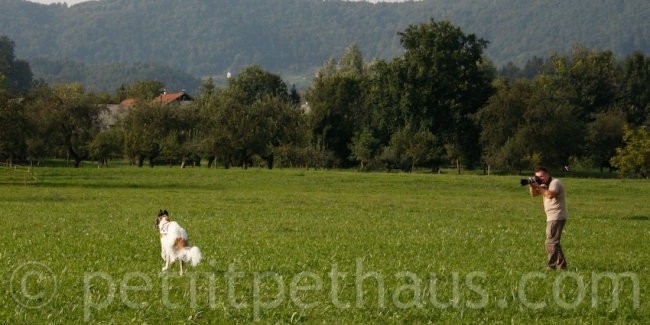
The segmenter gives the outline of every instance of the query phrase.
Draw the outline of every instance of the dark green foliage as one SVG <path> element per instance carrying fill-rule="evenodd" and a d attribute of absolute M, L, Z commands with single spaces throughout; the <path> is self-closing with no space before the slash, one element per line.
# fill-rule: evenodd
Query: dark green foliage
<path fill-rule="evenodd" d="M 485 103 L 492 92 L 491 80 L 493 76 L 489 67 L 483 63 L 483 52 L 487 45 L 487 41 L 479 38 L 474 34 L 466 34 L 448 21 L 437 22 L 432 20 L 427 24 L 411 25 L 404 32 L 400 32 L 401 42 L 405 49 L 405 55 L 399 59 L 401 68 L 397 76 L 404 88 L 401 100 L 401 109 L 407 123 L 420 130 L 427 130 L 438 137 L 437 149 L 441 151 L 446 145 L 449 158 L 453 160 L 466 160 L 470 162 L 476 161 L 480 154 L 477 150 L 477 146 L 479 130 L 470 117 Z"/>
<path fill-rule="evenodd" d="M 309 120 L 311 132 L 313 133 L 315 142 L 321 144 L 324 150 L 331 151 L 334 155 L 334 166 L 344 166 L 348 165 L 351 152 L 348 145 L 351 141 L 355 131 L 355 125 L 358 121 L 357 117 L 361 115 L 359 111 L 363 102 L 362 77 L 342 74 L 335 74 L 330 76 L 322 76 L 316 79 L 313 86 L 306 95 L 310 108 Z"/>
<path fill-rule="evenodd" d="M 29 127 L 25 128 L 27 136 L 25 140 L 28 147 L 28 153 L 31 159 L 39 160 L 51 156 L 64 157 L 72 161 L 75 167 L 79 167 L 82 161 L 91 159 L 91 143 L 102 127 L 101 116 L 104 107 L 98 104 L 95 95 L 86 91 L 81 84 L 59 84 L 51 87 L 43 86 L 33 89 L 25 104 L 25 114 L 27 114 Z"/>
<path fill-rule="evenodd" d="M 624 84 L 625 104 L 628 122 L 634 125 L 640 125 L 650 123 L 648 119 L 650 115 L 650 57 L 639 52 L 637 52 L 625 58 L 623 70 L 625 83 Z"/>
<path fill-rule="evenodd" d="M 255 157 L 264 160 L 268 168 L 273 168 L 276 155 L 286 159 L 288 151 L 304 146 L 305 131 L 302 117 L 284 82 L 277 75 L 264 71 L 259 66 L 251 66 L 243 70 L 241 74 L 232 79 L 228 88 L 216 91 L 209 82 L 205 83 L 194 105 L 200 118 L 197 125 L 201 136 L 198 150 L 202 156 L 208 159 L 210 165 L 217 161 L 227 167 L 234 166 L 250 167 Z"/>
<path fill-rule="evenodd" d="M 28 63 L 22 60 L 16 59 L 14 51 L 15 43 L 6 36 L 0 34 L 0 86 L 5 86 L 10 91 L 18 93 L 23 93 L 28 92 L 32 85 L 32 72 Z"/>
<path fill-rule="evenodd" d="M 26 152 L 26 139 L 25 128 L 27 124 L 27 120 L 24 108 L 24 103 L 21 99 L 13 97 L 9 92 L 0 86 L 0 160 L 11 165 L 15 160 L 18 161 L 25 158 Z M 0 75 L 0 85 L 4 80 Z"/>

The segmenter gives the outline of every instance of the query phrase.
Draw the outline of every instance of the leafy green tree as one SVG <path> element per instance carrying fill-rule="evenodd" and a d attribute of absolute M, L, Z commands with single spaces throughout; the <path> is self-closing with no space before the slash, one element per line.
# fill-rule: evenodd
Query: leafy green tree
<path fill-rule="evenodd" d="M 636 52 L 627 57 L 624 62 L 624 82 L 625 104 L 624 108 L 627 115 L 627 121 L 631 124 L 637 126 L 650 122 L 650 57 L 646 56 L 639 52 Z"/>
<path fill-rule="evenodd" d="M 5 85 L 8 89 L 10 91 L 18 93 L 24 93 L 28 92 L 32 85 L 32 80 L 33 76 L 29 64 L 25 61 L 16 59 L 14 52 L 15 43 L 6 36 L 2 35 L 0 38 L 0 76 L 5 78 L 0 78 L 0 82 Z"/>
<path fill-rule="evenodd" d="M 129 109 L 121 122 L 120 126 L 123 131 L 124 143 L 124 147 L 123 151 L 127 156 L 132 164 L 137 164 L 138 167 L 142 167 L 147 159 L 152 168 L 154 165 L 154 161 L 161 155 L 161 141 L 166 138 L 167 134 L 166 129 L 166 116 L 169 111 L 157 105 L 155 106 L 143 103 L 138 103 Z"/>
<path fill-rule="evenodd" d="M 367 97 L 363 104 L 367 105 L 363 112 L 370 121 L 363 126 L 372 130 L 374 135 L 379 141 L 381 145 L 386 146 L 390 143 L 391 136 L 406 125 L 405 117 L 399 110 L 401 103 L 403 91 L 402 84 L 399 79 L 399 71 L 400 61 L 394 60 L 389 63 L 382 60 L 378 60 L 370 64 L 368 70 L 368 82 Z"/>
<path fill-rule="evenodd" d="M 586 124 L 581 118 L 575 107 L 563 101 L 548 96 L 541 86 L 537 86 L 523 117 L 526 124 L 521 125 L 518 135 L 522 137 L 527 149 L 527 155 L 531 157 L 537 154 L 541 157 L 539 163 L 549 166 L 562 166 L 567 165 L 570 157 L 581 153 L 584 149 L 584 141 L 586 133 Z"/>
<path fill-rule="evenodd" d="M 208 168 L 213 167 L 216 160 L 217 154 L 215 134 L 220 127 L 217 117 L 219 113 L 220 109 L 221 94 L 222 90 L 217 88 L 211 83 L 201 87 L 200 93 L 196 96 L 193 104 L 198 111 L 198 115 L 199 121 L 197 126 L 200 136 L 197 150 L 200 156 L 206 159 Z"/>
<path fill-rule="evenodd" d="M 475 115 L 475 119 L 481 129 L 480 142 L 483 152 L 483 160 L 487 165 L 488 170 L 494 168 L 506 170 L 519 170 L 523 167 L 518 162 L 526 155 L 521 145 L 514 145 L 522 141 L 513 141 L 524 122 L 523 116 L 528 108 L 533 89 L 530 81 L 522 80 L 511 82 L 503 79 L 496 83 L 496 93 L 488 101 Z"/>
<path fill-rule="evenodd" d="M 309 122 L 309 127 L 314 137 L 313 140 L 317 143 L 322 143 L 323 149 L 333 152 L 335 166 L 344 166 L 349 164 L 350 150 L 349 146 L 357 126 L 361 117 L 360 110 L 363 106 L 364 96 L 363 79 L 357 76 L 342 74 L 335 74 L 328 76 L 317 77 L 313 86 L 308 91 L 305 96 L 310 107 Z"/>
<path fill-rule="evenodd" d="M 625 144 L 624 147 L 616 148 L 616 154 L 611 160 L 611 165 L 618 168 L 620 175 L 626 175 L 631 174 L 647 178 L 650 174 L 650 133 L 647 129 L 647 127 L 639 127 L 633 128 L 626 125 L 623 139 Z"/>
<path fill-rule="evenodd" d="M 250 105 L 256 101 L 271 97 L 279 97 L 285 101 L 289 100 L 289 93 L 286 85 L 279 75 L 273 74 L 263 70 L 260 66 L 256 65 L 244 68 L 236 77 L 231 79 L 229 87 L 237 90 L 236 94 L 243 96 L 239 99 L 243 105 Z"/>
<path fill-rule="evenodd" d="M 237 133 L 240 129 L 241 124 L 240 120 L 244 118 L 245 106 L 240 103 L 234 98 L 238 97 L 230 95 L 231 89 L 227 89 L 209 94 L 205 92 L 200 95 L 196 102 L 200 116 L 199 129 L 202 135 L 200 146 L 200 151 L 208 160 L 208 166 L 212 166 L 215 161 L 222 162 L 227 169 L 238 162 L 237 155 L 241 150 L 241 142 Z"/>
<path fill-rule="evenodd" d="M 498 86 L 497 92 L 475 117 L 482 128 L 480 141 L 483 147 L 483 159 L 490 166 L 509 171 L 517 171 L 541 163 L 551 166 L 563 166 L 568 163 L 569 158 L 583 153 L 586 132 L 586 122 L 581 120 L 576 107 L 571 105 L 561 98 L 555 97 L 551 81 L 546 78 L 537 78 L 533 83 L 524 80 L 511 83 L 506 82 Z"/>
<path fill-rule="evenodd" d="M 353 136 L 369 132 L 374 134 L 379 126 L 375 122 L 387 108 L 378 106 L 383 93 L 378 86 L 374 88 L 377 92 L 374 98 L 369 97 L 370 88 L 374 84 L 371 80 L 374 76 L 381 80 L 380 72 L 371 65 L 365 65 L 361 51 L 355 43 L 345 49 L 337 63 L 335 58 L 329 59 L 319 71 L 313 84 L 307 91 L 305 95 L 306 100 L 309 104 L 310 110 L 308 117 L 312 138 L 312 144 L 326 152 L 330 152 L 335 166 L 349 166 L 355 161 L 365 163 L 373 157 L 367 157 L 357 161 L 350 149 L 355 146 Z M 388 143 L 391 134 L 385 134 L 384 143 Z M 382 143 L 378 142 L 377 147 Z"/>
<path fill-rule="evenodd" d="M 602 173 L 604 168 L 611 167 L 610 162 L 611 158 L 616 154 L 616 148 L 621 147 L 622 143 L 624 127 L 626 122 L 625 113 L 612 111 L 611 112 L 596 114 L 594 118 L 593 122 L 589 123 L 587 128 L 586 149 L 586 156 L 591 159 L 594 166 L 599 166 Z"/>
<path fill-rule="evenodd" d="M 75 167 L 79 167 L 82 161 L 91 158 L 89 147 L 94 137 L 101 130 L 101 121 L 100 116 L 104 106 L 98 105 L 93 93 L 87 93 L 83 86 L 79 84 L 60 84 L 52 87 L 43 87 L 36 93 L 38 94 L 30 104 L 32 113 L 30 118 L 39 130 L 38 136 L 45 137 L 39 141 L 34 141 L 37 146 L 41 141 L 53 151 L 63 152 L 68 159 L 72 159 Z"/>
<path fill-rule="evenodd" d="M 359 162 L 362 170 L 366 164 L 374 158 L 376 153 L 379 148 L 379 142 L 373 135 L 371 130 L 367 128 L 363 128 L 362 132 L 356 134 L 353 138 L 350 144 L 351 158 Z"/>
<path fill-rule="evenodd" d="M 4 78 L 0 75 L 0 158 L 11 165 L 17 160 L 24 159 L 26 154 L 26 137 L 25 130 L 27 123 L 23 101 L 21 98 L 17 98 L 11 95 L 9 91 L 4 87 L 2 82 Z"/>
<path fill-rule="evenodd" d="M 62 154 L 59 146 L 55 144 L 51 123 L 48 123 L 49 115 L 49 109 L 52 105 L 52 89 L 49 85 L 42 83 L 36 83 L 25 98 L 24 102 L 26 121 L 27 123 L 23 133 L 26 138 L 27 152 L 27 158 L 31 164 L 39 165 L 44 162 L 46 158 L 53 157 L 61 157 Z"/>
<path fill-rule="evenodd" d="M 614 107 L 619 98 L 619 86 L 621 78 L 621 71 L 614 55 L 611 51 L 598 52 L 576 44 L 569 55 L 557 55 L 552 56 L 553 73 L 551 77 L 555 94 L 559 98 L 568 102 L 582 120 L 587 121 L 591 118 L 592 114 L 605 112 Z"/>
<path fill-rule="evenodd" d="M 339 61 L 338 70 L 339 73 L 348 73 L 354 75 L 362 75 L 364 71 L 364 63 L 363 56 L 359 47 L 357 44 L 351 44 L 346 48 Z"/>
<path fill-rule="evenodd" d="M 89 145 L 89 149 L 91 157 L 97 160 L 99 166 L 108 166 L 108 160 L 121 157 L 123 141 L 124 142 L 122 129 L 114 128 L 109 128 L 101 131 L 94 137 Z"/>
<path fill-rule="evenodd" d="M 429 24 L 411 25 L 403 32 L 399 32 L 401 44 L 406 49 L 400 64 L 399 78 L 403 85 L 402 109 L 406 122 L 418 128 L 423 128 L 436 135 L 439 143 L 435 144 L 440 150 L 444 150 L 444 144 L 452 145 L 458 155 L 453 159 L 461 159 L 471 163 L 479 161 L 480 149 L 478 145 L 479 130 L 473 121 L 472 116 L 487 100 L 492 92 L 493 69 L 485 64 L 483 52 L 488 42 L 471 33 L 467 35 L 448 21 L 437 22 L 431 18 Z"/>
<path fill-rule="evenodd" d="M 231 80 L 227 89 L 219 91 L 204 90 L 197 99 L 199 130 L 201 134 L 200 151 L 209 159 L 209 166 L 216 159 L 228 166 L 239 165 L 245 168 L 251 165 L 254 155 L 266 160 L 268 168 L 273 168 L 275 156 L 280 147 L 287 148 L 293 145 L 302 145 L 304 141 L 304 128 L 301 115 L 295 102 L 289 94 L 286 85 L 279 76 L 264 71 L 256 65 L 248 68 Z"/>
<path fill-rule="evenodd" d="M 156 110 L 160 110 L 164 112 L 164 130 L 157 133 L 162 137 L 160 141 L 160 155 L 162 159 L 166 160 L 170 167 L 176 162 L 180 161 L 180 167 L 184 169 L 189 159 L 195 164 L 198 160 L 198 156 L 199 152 L 198 147 L 199 139 L 198 132 L 199 118 L 198 109 L 193 105 L 170 105 L 162 106 L 158 105 L 152 109 Z"/>
<path fill-rule="evenodd" d="M 413 129 L 409 124 L 407 126 L 394 134 L 391 140 L 391 147 L 402 162 L 408 162 L 408 170 L 413 172 L 417 164 L 428 162 L 433 162 L 436 167 L 441 158 L 442 152 L 436 145 L 437 141 L 436 136 L 427 130 L 419 130 Z"/>
<path fill-rule="evenodd" d="M 290 99 L 279 97 L 273 97 L 255 104 L 250 108 L 256 113 L 256 129 L 259 133 L 256 137 L 262 141 L 256 153 L 267 161 L 267 168 L 272 168 L 274 164 L 275 154 L 279 148 L 292 148 L 296 146 L 305 146 L 305 129 L 304 120 L 300 112 Z"/>

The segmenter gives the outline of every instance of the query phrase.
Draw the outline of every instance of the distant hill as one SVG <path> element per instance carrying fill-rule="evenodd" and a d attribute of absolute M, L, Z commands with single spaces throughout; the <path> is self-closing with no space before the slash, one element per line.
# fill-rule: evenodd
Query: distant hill
<path fill-rule="evenodd" d="M 69 7 L 62 5 L 42 5 L 22 0 L 1 0 L 0 5 L 0 34 L 5 34 L 16 42 L 16 56 L 22 59 L 43 58 L 51 60 L 73 60 L 93 65 L 101 64 L 146 62 L 169 66 L 199 77 L 224 75 L 229 71 L 236 72 L 244 66 L 258 64 L 267 70 L 287 76 L 301 76 L 310 80 L 314 72 L 327 58 L 340 55 L 345 47 L 352 43 L 358 44 L 366 59 L 377 57 L 387 59 L 397 56 L 402 52 L 397 33 L 411 24 L 426 22 L 431 18 L 438 20 L 448 19 L 467 33 L 473 33 L 491 42 L 486 53 L 499 67 L 511 61 L 521 65 L 534 56 L 547 57 L 554 51 L 565 52 L 577 43 L 600 50 L 611 49 L 621 58 L 635 50 L 650 53 L 650 0 L 572 0 L 558 1 L 536 0 L 502 0 L 496 1 L 448 0 L 396 3 L 379 3 L 308 0 L 155 0 L 105 0 L 84 3 Z"/>

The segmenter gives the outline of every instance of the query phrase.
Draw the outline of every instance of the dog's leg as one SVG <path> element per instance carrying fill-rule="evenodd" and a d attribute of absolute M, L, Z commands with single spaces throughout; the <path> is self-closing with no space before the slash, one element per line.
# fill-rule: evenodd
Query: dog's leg
<path fill-rule="evenodd" d="M 180 266 L 180 274 L 182 277 L 183 273 L 183 262 L 182 257 L 180 260 L 179 258 Z"/>
<path fill-rule="evenodd" d="M 164 263 L 162 270 L 163 272 L 167 270 L 168 268 L 168 256 L 166 252 L 163 247 L 161 254 L 162 259 L 163 257 Z"/>
<path fill-rule="evenodd" d="M 169 267 L 170 263 L 170 258 L 168 254 L 166 254 L 165 257 L 165 264 L 163 268 L 162 269 L 163 272 L 167 271 Z"/>

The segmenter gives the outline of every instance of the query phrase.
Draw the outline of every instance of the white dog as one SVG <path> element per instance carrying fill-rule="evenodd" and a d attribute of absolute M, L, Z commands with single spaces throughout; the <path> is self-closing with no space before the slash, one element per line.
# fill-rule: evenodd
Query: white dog
<path fill-rule="evenodd" d="M 159 214 L 156 220 L 156 228 L 159 231 L 162 251 L 161 256 L 165 262 L 162 272 L 166 271 L 172 263 L 178 259 L 180 262 L 180 275 L 183 275 L 183 262 L 188 262 L 194 267 L 199 264 L 202 258 L 202 254 L 198 247 L 189 245 L 188 236 L 185 230 L 176 222 L 169 220 L 168 212 L 165 210 L 160 210 Z"/>

